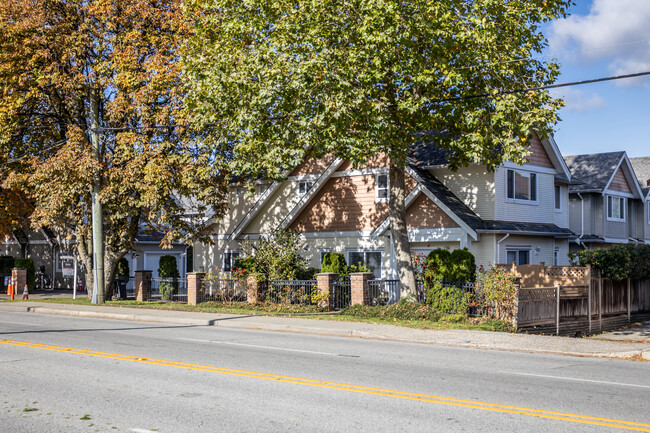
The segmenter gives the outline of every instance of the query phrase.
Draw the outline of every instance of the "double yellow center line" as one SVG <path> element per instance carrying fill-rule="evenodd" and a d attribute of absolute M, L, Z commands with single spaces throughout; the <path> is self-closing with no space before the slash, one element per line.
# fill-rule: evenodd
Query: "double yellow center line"
<path fill-rule="evenodd" d="M 650 424 L 567 413 L 467 400 L 425 394 L 413 393 L 395 390 L 340 383 L 311 379 L 211 366 L 113 353 L 42 344 L 4 339 L 0 339 L 0 343 L 10 345 L 112 359 L 215 373 L 288 383 L 352 392 L 439 404 L 527 416 L 593 425 L 645 432 L 650 432 Z"/>

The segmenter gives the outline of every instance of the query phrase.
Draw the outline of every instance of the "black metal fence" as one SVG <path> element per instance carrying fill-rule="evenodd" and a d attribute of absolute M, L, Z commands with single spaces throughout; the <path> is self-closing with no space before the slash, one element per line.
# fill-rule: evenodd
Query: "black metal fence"
<path fill-rule="evenodd" d="M 374 306 L 381 305 L 388 305 L 391 300 L 391 293 L 394 293 L 399 287 L 399 280 L 368 280 L 368 287 L 370 305 Z"/>
<path fill-rule="evenodd" d="M 157 300 L 170 301 L 182 303 L 187 303 L 187 280 L 184 278 L 168 278 L 156 277 L 151 279 L 151 285 L 149 298 L 152 300 Z"/>
<path fill-rule="evenodd" d="M 270 280 L 265 282 L 266 301 L 271 303 L 297 305 L 315 305 L 313 298 L 317 293 L 317 280 Z"/>
<path fill-rule="evenodd" d="M 202 299 L 205 302 L 219 302 L 224 303 L 243 302 L 247 302 L 247 294 L 245 284 L 243 281 L 235 279 L 210 279 L 204 281 L 204 285 Z"/>
<path fill-rule="evenodd" d="M 334 310 L 340 310 L 346 308 L 350 306 L 351 300 L 351 283 L 349 275 L 340 275 L 333 285 L 331 294 L 332 298 L 332 302 Z"/>

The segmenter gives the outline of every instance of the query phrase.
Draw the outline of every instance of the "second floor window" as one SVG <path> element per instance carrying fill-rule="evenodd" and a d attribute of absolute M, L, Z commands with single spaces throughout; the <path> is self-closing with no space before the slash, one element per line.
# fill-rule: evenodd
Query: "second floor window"
<path fill-rule="evenodd" d="M 614 221 L 625 221 L 625 198 L 621 197 L 611 196 L 607 196 L 607 219 Z"/>
<path fill-rule="evenodd" d="M 516 170 L 508 169 L 507 172 L 507 198 L 514 201 L 535 202 L 537 201 L 537 181 L 535 173 L 521 172 Z"/>
<path fill-rule="evenodd" d="M 389 182 L 387 174 L 378 174 L 375 178 L 375 202 L 387 202 L 389 197 Z"/>
<path fill-rule="evenodd" d="M 555 185 L 555 209 L 556 211 L 560 211 L 562 207 L 561 204 L 561 189 L 560 185 Z"/>

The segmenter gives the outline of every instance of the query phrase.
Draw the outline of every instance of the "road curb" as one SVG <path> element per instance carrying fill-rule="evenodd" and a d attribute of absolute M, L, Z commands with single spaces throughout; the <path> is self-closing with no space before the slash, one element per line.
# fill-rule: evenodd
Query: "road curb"
<path fill-rule="evenodd" d="M 489 350 L 569 356 L 632 359 L 650 361 L 650 349 L 620 350 L 608 351 L 603 347 L 590 351 L 574 351 L 558 348 L 534 347 L 522 341 L 498 341 L 498 338 L 488 338 L 484 342 L 478 335 L 463 341 L 453 341 L 447 336 L 440 338 L 435 335 L 401 335 L 392 331 L 361 329 L 342 329 L 336 326 L 332 327 L 314 325 L 304 326 L 298 321 L 291 323 L 275 323 L 271 321 L 264 323 L 264 319 L 254 316 L 220 315 L 207 319 L 184 317 L 173 317 L 162 315 L 142 314 L 134 312 L 127 313 L 61 308 L 39 305 L 24 306 L 17 303 L 1 303 L 0 311 L 44 314 L 141 322 L 163 323 L 175 325 L 194 326 L 212 326 L 233 329 L 260 330 L 274 332 L 291 332 L 291 333 L 379 340 L 421 344 L 434 344 L 442 346 Z"/>

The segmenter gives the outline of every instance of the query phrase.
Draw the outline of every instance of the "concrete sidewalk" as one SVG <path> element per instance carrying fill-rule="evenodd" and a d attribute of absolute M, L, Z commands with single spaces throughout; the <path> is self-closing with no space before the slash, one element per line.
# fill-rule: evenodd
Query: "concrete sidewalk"
<path fill-rule="evenodd" d="M 288 332 L 432 344 L 497 350 L 579 356 L 604 357 L 650 360 L 650 322 L 641 327 L 622 330 L 587 338 L 577 338 L 462 330 L 425 330 L 386 325 L 326 320 L 318 320 L 318 315 L 306 318 L 188 312 L 121 307 L 46 303 L 34 301 L 18 302 L 0 302 L 0 311 L 23 312 L 121 320 L 152 322 L 197 326 L 213 326 L 281 332 Z"/>

